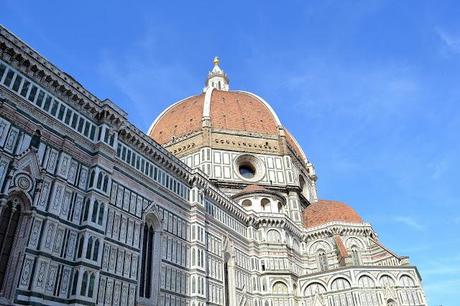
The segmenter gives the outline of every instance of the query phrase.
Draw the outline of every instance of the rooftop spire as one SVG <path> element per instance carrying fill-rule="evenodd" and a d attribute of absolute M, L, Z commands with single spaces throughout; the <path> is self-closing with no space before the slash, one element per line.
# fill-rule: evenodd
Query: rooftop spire
<path fill-rule="evenodd" d="M 208 76 L 204 90 L 205 91 L 210 88 L 215 88 L 219 90 L 228 91 L 229 89 L 229 80 L 227 76 L 224 72 L 219 66 L 220 62 L 219 56 L 215 56 L 213 60 L 214 67 L 213 68 L 208 74 Z"/>

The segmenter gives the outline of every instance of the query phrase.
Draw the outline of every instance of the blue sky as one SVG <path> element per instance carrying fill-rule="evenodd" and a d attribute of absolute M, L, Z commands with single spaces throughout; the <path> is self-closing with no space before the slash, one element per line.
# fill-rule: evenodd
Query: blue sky
<path fill-rule="evenodd" d="M 277 112 L 283 123 L 297 138 L 317 170 L 319 193 L 322 198 L 342 200 L 350 204 L 374 227 L 383 243 L 401 255 L 409 255 L 421 273 L 430 305 L 456 306 L 460 297 L 460 246 L 459 180 L 456 175 L 460 172 L 459 136 L 460 124 L 460 4 L 456 1 L 206 1 L 149 1 L 132 3 L 111 1 L 37 1 L 7 0 L 0 3 L 0 21 L 56 65 L 69 73 L 100 98 L 110 98 L 127 111 L 131 120 L 144 131 L 161 111 L 176 100 L 200 92 L 214 55 L 221 56 L 221 67 L 229 74 L 231 88 L 251 91 L 265 98 Z"/>

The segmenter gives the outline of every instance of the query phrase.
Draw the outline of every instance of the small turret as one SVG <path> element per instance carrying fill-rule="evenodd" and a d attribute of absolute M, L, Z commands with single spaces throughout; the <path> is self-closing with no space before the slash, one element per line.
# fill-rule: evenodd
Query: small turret
<path fill-rule="evenodd" d="M 229 80 L 227 76 L 224 72 L 219 66 L 220 61 L 218 56 L 216 56 L 213 61 L 214 66 L 212 70 L 208 73 L 208 77 L 206 81 L 206 85 L 203 91 L 205 91 L 209 88 L 215 88 L 219 90 L 228 91 L 229 89 Z"/>

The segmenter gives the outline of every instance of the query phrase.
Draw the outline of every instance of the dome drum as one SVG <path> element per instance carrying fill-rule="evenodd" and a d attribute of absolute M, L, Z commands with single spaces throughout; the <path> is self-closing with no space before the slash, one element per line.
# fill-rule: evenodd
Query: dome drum
<path fill-rule="evenodd" d="M 273 196 L 264 196 L 260 195 L 251 197 L 247 196 L 238 203 L 247 210 L 251 210 L 255 212 L 262 213 L 266 213 L 270 214 L 275 213 L 277 214 L 286 212 L 286 208 L 285 203 L 278 198 Z"/>
<path fill-rule="evenodd" d="M 286 209 L 286 199 L 281 195 L 274 191 L 268 190 L 261 186 L 257 185 L 249 185 L 238 193 L 232 197 L 236 202 L 244 208 L 250 210 L 261 213 L 284 213 Z"/>

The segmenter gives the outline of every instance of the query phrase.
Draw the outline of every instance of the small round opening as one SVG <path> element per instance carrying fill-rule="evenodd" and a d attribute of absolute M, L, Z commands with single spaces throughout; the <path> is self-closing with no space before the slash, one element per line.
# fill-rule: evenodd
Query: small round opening
<path fill-rule="evenodd" d="M 236 173 L 241 179 L 253 182 L 260 180 L 264 175 L 264 167 L 263 162 L 256 157 L 252 155 L 248 154 L 243 154 L 236 158 L 234 162 L 235 168 L 234 168 Z"/>
<path fill-rule="evenodd" d="M 255 175 L 255 169 L 252 165 L 248 164 L 243 164 L 239 166 L 239 172 L 242 177 L 249 179 L 253 178 Z"/>

